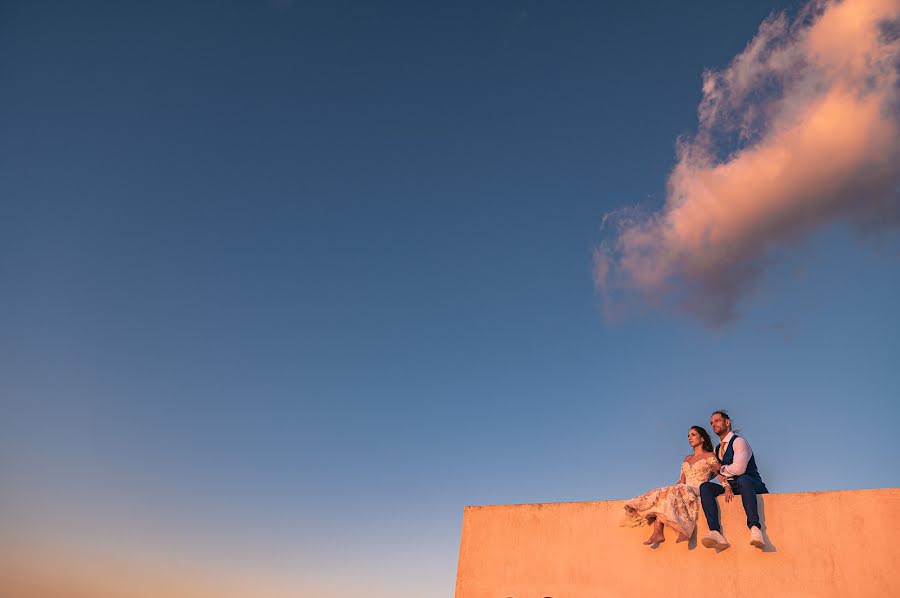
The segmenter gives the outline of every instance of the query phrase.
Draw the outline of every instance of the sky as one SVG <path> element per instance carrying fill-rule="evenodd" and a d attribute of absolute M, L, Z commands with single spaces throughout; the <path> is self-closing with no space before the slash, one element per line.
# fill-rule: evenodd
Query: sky
<path fill-rule="evenodd" d="M 624 499 L 677 479 L 690 425 L 706 425 L 711 411 L 725 407 L 753 447 L 762 476 L 773 493 L 899 486 L 899 450 L 890 433 L 900 425 L 900 238 L 900 102 L 897 79 L 900 7 L 896 0 L 848 0 L 840 5 L 793 2 L 329 2 L 278 0 L 79 3 L 0 2 L 0 577 L 4 596 L 92 597 L 200 596 L 447 597 L 453 593 L 464 505 Z"/>

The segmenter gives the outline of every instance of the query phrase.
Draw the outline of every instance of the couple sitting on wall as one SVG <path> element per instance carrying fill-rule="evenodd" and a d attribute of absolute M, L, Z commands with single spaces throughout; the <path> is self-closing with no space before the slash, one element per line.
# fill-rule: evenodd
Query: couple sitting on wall
<path fill-rule="evenodd" d="M 699 513 L 697 502 L 699 496 L 710 532 L 700 540 L 704 546 L 720 551 L 731 546 L 721 532 L 717 497 L 723 494 L 727 503 L 740 494 L 750 531 L 750 544 L 761 549 L 765 545 L 760 526 L 757 503 L 757 494 L 769 493 L 757 469 L 755 459 L 748 442 L 733 432 L 730 418 L 725 411 L 715 411 L 710 418 L 711 429 L 720 437 L 720 443 L 714 453 L 709 434 L 700 426 L 692 426 L 687 438 L 694 451 L 682 462 L 680 478 L 676 485 L 654 489 L 630 500 L 625 504 L 626 518 L 622 524 L 635 526 L 652 523 L 654 532 L 644 544 L 657 545 L 665 540 L 664 529 L 666 525 L 678 532 L 677 542 L 685 541 L 693 535 Z M 717 477 L 722 485 L 712 483 L 712 477 Z"/>

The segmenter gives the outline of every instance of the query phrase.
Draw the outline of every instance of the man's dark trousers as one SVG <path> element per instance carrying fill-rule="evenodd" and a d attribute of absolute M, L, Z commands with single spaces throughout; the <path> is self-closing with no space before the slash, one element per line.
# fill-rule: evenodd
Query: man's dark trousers
<path fill-rule="evenodd" d="M 757 494 L 768 492 L 765 486 L 750 476 L 740 475 L 729 481 L 735 495 L 741 495 L 744 510 L 747 517 L 747 527 L 761 527 L 758 513 Z M 721 531 L 718 506 L 716 498 L 725 492 L 725 487 L 710 482 L 706 482 L 700 485 L 700 491 L 702 507 L 707 520 L 708 526 L 711 531 Z"/>

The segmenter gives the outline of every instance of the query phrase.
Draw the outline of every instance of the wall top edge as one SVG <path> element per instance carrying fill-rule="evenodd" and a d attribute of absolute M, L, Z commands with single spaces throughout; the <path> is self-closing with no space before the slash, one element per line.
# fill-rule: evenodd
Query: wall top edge
<path fill-rule="evenodd" d="M 483 509 L 526 507 L 538 509 L 548 506 L 573 505 L 600 505 L 621 503 L 628 499 L 608 499 L 606 500 L 571 501 L 563 501 L 536 503 L 514 503 L 504 504 L 470 505 L 464 506 L 464 511 Z M 791 497 L 814 496 L 842 494 L 877 493 L 896 494 L 900 497 L 900 487 L 889 487 L 887 488 L 877 488 L 842 490 L 811 491 L 807 492 L 773 493 L 764 496 L 768 497 Z"/>

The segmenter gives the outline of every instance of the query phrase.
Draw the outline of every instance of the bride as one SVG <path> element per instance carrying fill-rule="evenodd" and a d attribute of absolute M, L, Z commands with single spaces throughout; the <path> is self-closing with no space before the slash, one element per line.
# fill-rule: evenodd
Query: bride
<path fill-rule="evenodd" d="M 627 501 L 624 507 L 626 515 L 621 525 L 638 526 L 652 523 L 653 531 L 649 539 L 643 544 L 655 545 L 665 541 L 664 526 L 672 527 L 679 534 L 676 542 L 682 542 L 690 538 L 694 532 L 700 507 L 699 486 L 716 475 L 720 465 L 714 454 L 710 436 L 703 427 L 694 426 L 689 429 L 688 440 L 694 452 L 686 456 L 682 464 L 680 477 L 676 485 L 656 488 Z"/>

